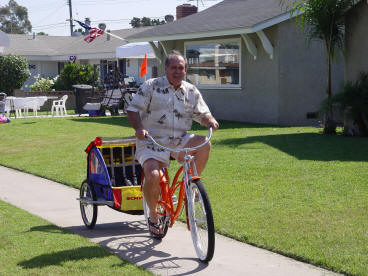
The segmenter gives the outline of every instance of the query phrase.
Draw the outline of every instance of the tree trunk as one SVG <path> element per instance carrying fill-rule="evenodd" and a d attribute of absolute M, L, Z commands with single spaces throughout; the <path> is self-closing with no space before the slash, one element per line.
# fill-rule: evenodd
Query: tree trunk
<path fill-rule="evenodd" d="M 327 58 L 326 56 L 327 62 L 327 82 L 326 93 L 328 101 L 328 118 L 331 119 L 332 119 L 332 107 L 331 98 L 332 94 L 331 89 L 331 56 L 330 49 L 328 44 L 326 44 L 326 52 Z"/>
<path fill-rule="evenodd" d="M 325 116 L 324 129 L 324 133 L 329 134 L 335 134 L 336 132 L 336 123 L 333 119 L 333 114 L 331 98 L 332 98 L 331 83 L 331 54 L 330 47 L 331 47 L 327 41 L 325 41 L 326 51 L 327 74 L 327 83 L 326 92 L 328 105 L 327 108 L 327 112 Z"/>

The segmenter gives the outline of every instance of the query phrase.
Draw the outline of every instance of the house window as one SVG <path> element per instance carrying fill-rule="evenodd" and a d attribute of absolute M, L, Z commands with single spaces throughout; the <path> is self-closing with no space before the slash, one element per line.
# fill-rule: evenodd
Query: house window
<path fill-rule="evenodd" d="M 241 51 L 240 40 L 222 40 L 220 41 L 192 42 L 185 44 L 185 54 L 188 61 L 187 81 L 200 87 L 209 88 L 233 88 L 240 87 L 240 67 Z"/>

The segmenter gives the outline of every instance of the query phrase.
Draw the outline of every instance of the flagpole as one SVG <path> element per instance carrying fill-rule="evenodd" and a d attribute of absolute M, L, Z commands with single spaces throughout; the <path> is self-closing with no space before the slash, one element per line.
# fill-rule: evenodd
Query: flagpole
<path fill-rule="evenodd" d="M 105 32 L 105 33 L 110 35 L 114 37 L 123 41 L 127 41 L 125 39 L 120 37 L 116 35 L 111 33 L 112 32 Z"/>

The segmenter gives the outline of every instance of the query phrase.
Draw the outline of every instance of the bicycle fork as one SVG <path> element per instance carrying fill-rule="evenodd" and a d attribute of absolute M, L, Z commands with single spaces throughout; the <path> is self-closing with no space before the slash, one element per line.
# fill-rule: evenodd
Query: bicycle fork
<path fill-rule="evenodd" d="M 190 190 L 190 184 L 192 180 L 201 178 L 198 175 L 196 166 L 195 162 L 191 161 L 194 160 L 194 156 L 190 156 L 187 152 L 184 158 L 185 161 L 184 166 L 184 176 L 185 196 L 184 200 L 186 215 L 186 220 L 187 228 L 190 232 L 189 214 L 188 209 L 188 201 L 192 202 L 192 194 Z M 191 165 L 192 165 L 194 173 L 194 175 L 192 171 Z"/>

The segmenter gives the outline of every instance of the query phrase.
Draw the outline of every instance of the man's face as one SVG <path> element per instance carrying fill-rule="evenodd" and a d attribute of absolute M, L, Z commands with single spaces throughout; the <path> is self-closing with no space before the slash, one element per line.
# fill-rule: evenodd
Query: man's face
<path fill-rule="evenodd" d="M 169 65 L 165 67 L 165 71 L 167 79 L 168 79 L 169 83 L 173 85 L 176 90 L 180 85 L 186 74 L 185 62 L 183 58 L 180 56 L 173 56 L 170 60 Z"/>

